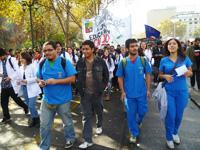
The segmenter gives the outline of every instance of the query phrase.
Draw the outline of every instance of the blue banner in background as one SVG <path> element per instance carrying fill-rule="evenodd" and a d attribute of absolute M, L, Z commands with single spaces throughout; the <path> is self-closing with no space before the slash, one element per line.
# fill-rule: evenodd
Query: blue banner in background
<path fill-rule="evenodd" d="M 151 38 L 152 36 L 156 38 L 160 38 L 160 31 L 159 31 L 152 27 L 147 25 L 145 25 L 146 38 Z"/>

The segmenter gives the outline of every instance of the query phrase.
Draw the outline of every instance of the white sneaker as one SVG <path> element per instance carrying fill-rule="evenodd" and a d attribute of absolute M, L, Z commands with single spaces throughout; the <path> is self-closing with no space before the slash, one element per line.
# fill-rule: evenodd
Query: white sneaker
<path fill-rule="evenodd" d="M 132 143 L 136 143 L 137 139 L 136 137 L 130 136 L 129 142 Z"/>
<path fill-rule="evenodd" d="M 180 139 L 178 135 L 178 134 L 174 135 L 171 136 L 173 136 L 173 140 L 175 144 L 180 144 Z"/>
<path fill-rule="evenodd" d="M 85 149 L 92 146 L 93 144 L 94 143 L 89 143 L 85 141 L 85 142 L 80 145 L 79 146 L 80 149 Z"/>
<path fill-rule="evenodd" d="M 175 148 L 174 143 L 173 141 L 166 141 L 167 145 L 169 149 L 174 149 Z"/>
<path fill-rule="evenodd" d="M 102 130 L 103 132 L 102 127 L 98 127 L 100 128 L 96 128 L 96 134 L 98 134 L 98 135 L 102 134 Z"/>

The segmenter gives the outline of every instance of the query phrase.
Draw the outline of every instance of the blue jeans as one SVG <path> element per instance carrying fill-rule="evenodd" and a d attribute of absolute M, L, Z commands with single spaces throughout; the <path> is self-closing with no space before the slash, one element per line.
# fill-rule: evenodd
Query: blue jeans
<path fill-rule="evenodd" d="M 166 118 L 165 119 L 166 139 L 169 141 L 173 140 L 172 134 L 173 135 L 179 134 L 178 133 L 178 131 L 182 120 L 185 107 L 187 106 L 189 95 L 187 90 L 182 90 L 172 91 L 166 90 L 167 94 L 168 105 Z"/>
<path fill-rule="evenodd" d="M 24 85 L 22 86 L 23 92 L 23 96 L 27 105 L 29 109 L 31 114 L 31 118 L 35 118 L 39 117 L 36 107 L 36 99 L 37 97 L 28 98 L 27 87 L 28 86 Z"/>
<path fill-rule="evenodd" d="M 139 130 L 138 126 L 142 121 L 147 111 L 147 96 L 145 95 L 140 97 L 134 98 L 126 98 L 125 101 L 125 105 L 127 116 L 128 126 L 130 131 L 132 135 L 132 136 L 137 137 L 139 136 Z"/>
<path fill-rule="evenodd" d="M 60 116 L 63 122 L 64 126 L 64 135 L 67 142 L 69 140 L 73 142 L 75 141 L 75 134 L 73 122 L 71 113 L 70 108 L 70 102 L 58 105 L 54 105 L 57 107 L 53 108 L 49 108 L 47 102 L 46 103 L 43 99 L 41 106 L 40 123 L 40 135 L 41 137 L 40 150 L 49 150 L 51 142 L 51 131 L 52 125 L 56 114 L 57 112 Z"/>

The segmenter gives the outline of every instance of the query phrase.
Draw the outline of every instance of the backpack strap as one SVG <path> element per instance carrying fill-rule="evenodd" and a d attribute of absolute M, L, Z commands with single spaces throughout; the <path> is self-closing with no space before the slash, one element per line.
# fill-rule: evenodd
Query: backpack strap
<path fill-rule="evenodd" d="M 64 71 L 65 71 L 66 63 L 66 59 L 62 57 L 61 58 L 61 64 Z"/>
<path fill-rule="evenodd" d="M 41 71 L 42 73 L 42 68 L 46 60 L 46 58 L 44 58 L 39 64 L 39 68 L 41 80 L 43 78 L 42 75 Z"/>
<path fill-rule="evenodd" d="M 143 66 L 144 68 L 144 74 L 146 71 L 146 61 L 145 57 L 141 56 L 140 58 Z"/>
<path fill-rule="evenodd" d="M 13 69 L 15 71 L 16 71 L 11 60 L 11 56 L 8 60 L 10 65 Z"/>
<path fill-rule="evenodd" d="M 126 64 L 127 62 L 126 57 L 122 59 L 122 65 L 123 75 L 125 78 L 125 70 Z"/>

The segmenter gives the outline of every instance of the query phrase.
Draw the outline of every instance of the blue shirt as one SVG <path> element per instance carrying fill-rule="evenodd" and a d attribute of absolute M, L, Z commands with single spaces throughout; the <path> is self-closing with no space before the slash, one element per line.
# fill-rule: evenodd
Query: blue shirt
<path fill-rule="evenodd" d="M 186 78 L 185 76 L 179 76 L 181 77 L 176 76 L 176 72 L 175 70 L 171 73 L 173 76 L 173 81 L 166 84 L 165 86 L 166 90 L 186 90 L 188 89 L 187 85 Z M 160 63 L 159 70 L 160 71 L 164 73 L 165 74 L 170 74 L 171 70 L 174 68 L 175 62 L 173 62 L 169 57 L 165 57 L 163 58 L 162 58 Z M 183 60 L 178 61 L 177 66 L 176 64 L 176 68 L 180 67 L 180 66 L 184 65 L 188 68 L 191 67 L 192 63 L 190 59 L 187 57 Z"/>
<path fill-rule="evenodd" d="M 140 97 L 145 95 L 147 91 L 146 82 L 145 78 L 145 74 L 147 74 L 151 73 L 151 68 L 147 60 L 145 60 L 145 69 L 142 63 L 141 58 L 140 59 L 139 55 L 134 63 L 132 62 L 131 61 L 129 57 L 126 58 L 126 64 L 123 73 L 123 68 L 122 61 L 119 63 L 118 68 L 116 75 L 119 77 L 123 77 L 124 81 L 124 88 L 126 95 L 127 98 L 135 98 Z"/>
<path fill-rule="evenodd" d="M 38 76 L 40 79 L 42 75 L 43 80 L 46 80 L 50 78 L 56 79 L 60 79 L 72 76 L 76 74 L 76 71 L 74 67 L 70 62 L 69 60 L 66 60 L 66 64 L 65 71 L 63 68 L 61 64 L 61 58 L 62 57 L 58 56 L 53 65 L 54 66 L 50 66 L 49 62 L 47 59 L 43 65 L 41 71 L 40 68 L 38 72 Z M 43 88 L 44 92 L 44 96 L 43 100 L 47 102 L 49 104 L 61 104 L 66 103 L 72 99 L 72 91 L 71 84 L 56 84 L 54 85 L 48 85 Z"/>

